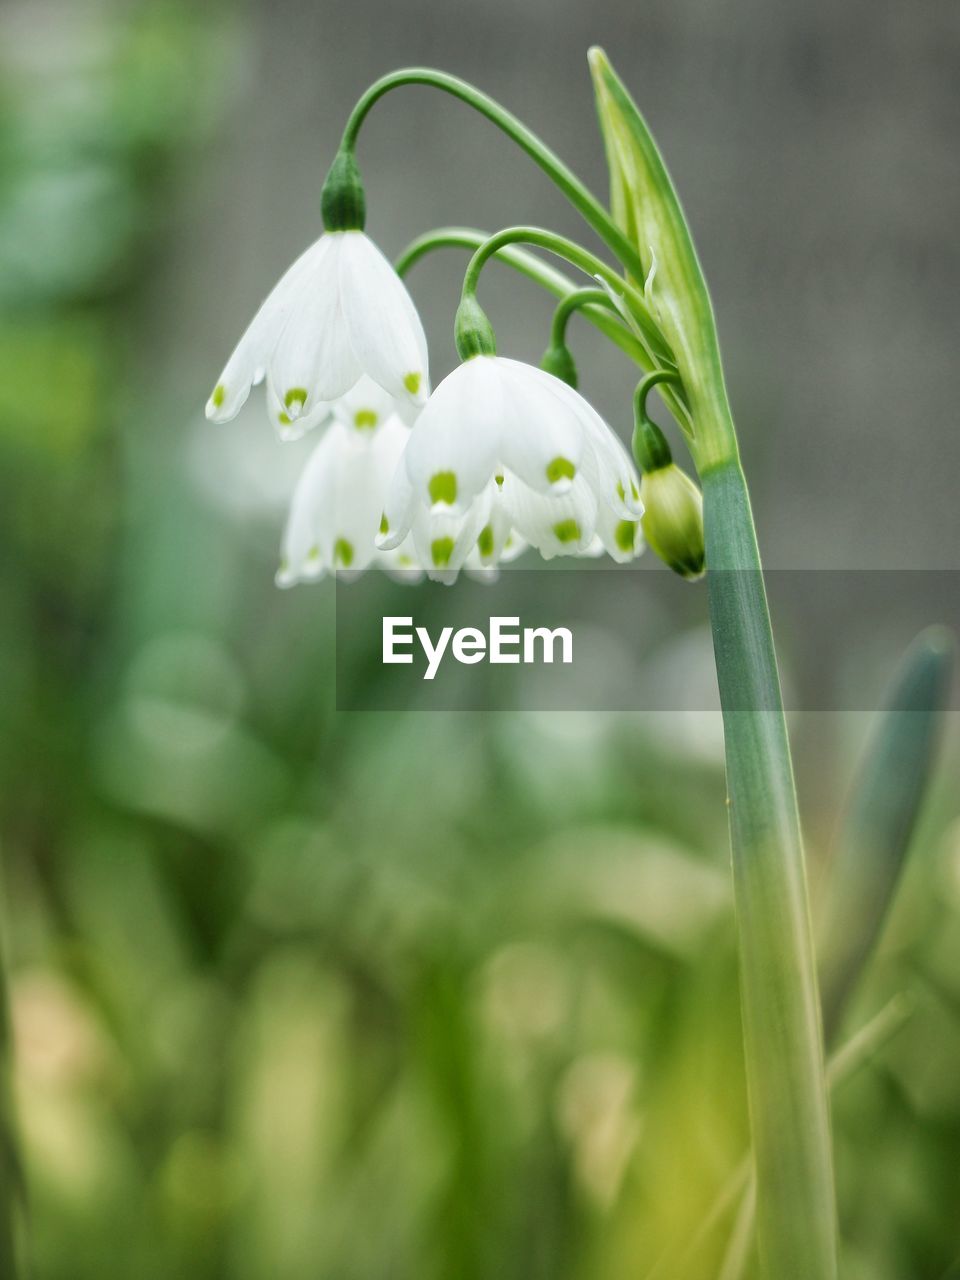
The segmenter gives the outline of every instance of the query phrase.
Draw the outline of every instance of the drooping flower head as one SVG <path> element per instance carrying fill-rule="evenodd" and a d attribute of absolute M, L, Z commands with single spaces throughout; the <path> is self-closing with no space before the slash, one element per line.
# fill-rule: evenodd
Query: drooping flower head
<path fill-rule="evenodd" d="M 320 579 L 332 571 L 346 577 L 355 576 L 373 564 L 386 569 L 406 570 L 417 568 L 409 541 L 387 552 L 378 548 L 376 542 L 388 489 L 409 437 L 409 429 L 396 412 L 388 411 L 380 417 L 373 408 L 362 407 L 373 398 L 361 393 L 370 389 L 361 384 L 360 395 L 352 394 L 334 406 L 333 418 L 310 456 L 294 492 L 285 532 L 277 581 L 280 586 Z"/>
<path fill-rule="evenodd" d="M 326 231 L 285 273 L 260 308 L 227 363 L 206 405 L 207 417 L 220 423 L 234 418 L 244 404 L 252 387 L 265 379 L 270 417 L 281 430 L 301 432 L 329 417 L 332 402 L 348 393 L 365 374 L 398 401 L 421 405 L 428 394 L 428 356 L 422 325 L 406 288 L 384 256 L 362 230 Z"/>
<path fill-rule="evenodd" d="M 493 354 L 478 354 L 465 361 L 438 386 L 417 419 L 392 486 L 385 513 L 386 531 L 377 539 L 382 547 L 397 546 L 412 528 L 427 568 L 456 572 L 476 544 L 483 563 L 497 563 L 514 534 L 539 549 L 545 558 L 563 554 L 591 554 L 597 541 L 618 560 L 632 558 L 640 548 L 639 523 L 642 514 L 637 473 L 625 450 L 609 427 L 575 390 L 543 370 Z"/>

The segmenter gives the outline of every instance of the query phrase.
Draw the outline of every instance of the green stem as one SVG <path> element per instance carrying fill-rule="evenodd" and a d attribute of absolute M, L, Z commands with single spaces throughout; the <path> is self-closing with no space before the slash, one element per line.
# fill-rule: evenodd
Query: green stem
<path fill-rule="evenodd" d="M 629 299 L 641 329 L 641 339 L 650 354 L 650 363 L 655 365 L 664 361 L 674 363 L 672 355 L 659 330 L 642 293 L 600 258 L 568 238 L 540 228 L 529 226 L 514 226 L 496 233 L 476 249 L 468 264 L 463 285 L 463 294 L 467 297 L 476 293 L 480 275 L 486 262 L 504 247 L 520 243 L 543 249 L 561 258 L 591 277 L 603 279 L 614 289 Z"/>
<path fill-rule="evenodd" d="M 570 317 L 578 310 L 582 310 L 590 306 L 600 306 L 610 309 L 616 314 L 616 309 L 608 294 L 600 289 L 585 288 L 574 290 L 565 297 L 556 308 L 551 325 L 551 346 L 558 347 L 566 345 L 566 330 Z"/>
<path fill-rule="evenodd" d="M 665 362 L 672 363 L 673 357 L 666 345 L 641 293 L 599 258 L 567 238 L 540 228 L 525 226 L 506 228 L 491 236 L 476 249 L 468 264 L 463 283 L 462 299 L 468 300 L 475 297 L 480 275 L 486 263 L 508 246 L 522 243 L 543 249 L 560 257 L 592 277 L 604 280 L 630 301 L 632 311 L 639 324 L 638 336 L 644 351 L 644 366 L 656 369 Z M 663 400 L 686 432 L 690 430 L 690 414 L 681 394 L 671 388 L 663 393 Z"/>
<path fill-rule="evenodd" d="M 646 404 L 649 394 L 656 386 L 666 382 L 681 384 L 682 381 L 678 372 L 670 369 L 655 369 L 644 377 L 638 384 L 633 394 L 635 419 L 638 423 L 650 423 L 646 408 Z"/>
<path fill-rule="evenodd" d="M 405 276 L 412 266 L 434 250 L 445 247 L 476 249 L 489 238 L 485 233 L 472 229 L 450 227 L 428 232 L 411 242 L 396 260 L 395 267 L 400 276 Z M 496 260 L 504 263 L 562 299 L 580 292 L 568 276 L 550 266 L 534 255 L 512 246 L 505 246 L 496 253 Z M 591 305 L 584 307 L 583 314 L 606 336 L 643 368 L 649 361 L 647 352 L 636 337 L 617 316 L 608 310 L 609 302 L 604 294 L 606 305 L 602 310 Z"/>
<path fill-rule="evenodd" d="M 420 260 L 437 249 L 448 248 L 477 249 L 489 240 L 489 234 L 476 229 L 460 227 L 442 227 L 427 232 L 414 239 L 400 254 L 393 265 L 402 278 Z M 498 261 L 503 262 L 560 298 L 577 291 L 577 287 L 570 278 L 534 255 L 516 247 L 504 246 L 496 255 Z"/>
<path fill-rule="evenodd" d="M 835 1280 L 837 1273 L 836 1207 L 820 1015 L 801 835 L 777 664 L 748 490 L 736 453 L 702 472 L 709 600 L 725 736 L 729 814 L 740 951 L 741 996 L 747 1081 L 758 1191 L 757 1222 L 764 1274 L 772 1280 Z M 734 440 L 732 421 L 723 434 Z"/>
<path fill-rule="evenodd" d="M 484 116 L 522 148 L 551 179 L 631 274 L 640 279 L 644 278 L 643 266 L 639 253 L 616 224 L 603 205 L 551 149 L 517 117 L 479 89 L 457 77 L 430 68 L 406 68 L 386 75 L 370 86 L 357 102 L 344 129 L 342 148 L 354 153 L 360 128 L 369 112 L 378 100 L 393 89 L 408 85 L 428 86 L 454 96 Z"/>

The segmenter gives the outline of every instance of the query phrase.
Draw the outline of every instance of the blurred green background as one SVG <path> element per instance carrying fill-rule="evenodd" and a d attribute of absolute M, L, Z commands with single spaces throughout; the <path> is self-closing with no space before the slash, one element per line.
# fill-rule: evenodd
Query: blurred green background
<path fill-rule="evenodd" d="M 642 1280 L 666 1250 L 666 1279 L 716 1276 L 730 1221 L 680 1258 L 747 1144 L 719 727 L 714 716 L 336 714 L 333 704 L 332 587 L 277 593 L 272 583 L 284 506 L 307 447 L 277 444 L 256 397 L 236 425 L 212 428 L 201 417 L 208 388 L 258 299 L 318 229 L 318 187 L 349 106 L 370 78 L 404 61 L 436 62 L 476 80 L 526 117 L 601 191 L 605 185 L 584 52 L 603 42 L 658 133 L 688 208 L 713 289 L 768 561 L 782 565 L 957 567 L 955 362 L 960 186 L 956 161 L 958 14 L 954 5 L 696 3 L 360 4 L 9 1 L 0 13 L 0 832 L 17 1106 L 34 1273 L 45 1280 L 432 1280 Z M 912 1020 L 834 1099 L 847 1280 L 946 1280 L 960 1251 L 960 847 L 956 735 L 952 733 L 883 947 L 848 1019 L 848 1034 L 901 989 L 915 994 Z M 543 222 L 576 233 L 577 223 L 530 165 L 460 108 L 412 90 L 372 117 L 361 146 L 373 234 L 390 254 L 430 224 Z M 793 725 L 815 880 L 871 717 L 806 714 Z M 544 347 L 549 306 L 526 284 L 492 270 L 485 290 L 504 350 L 534 359 Z M 454 253 L 420 267 L 411 283 L 428 325 L 436 380 L 453 359 L 450 324 L 462 259 Z M 584 389 L 622 430 L 633 372 L 589 333 L 576 333 Z M 697 627 L 676 642 L 691 679 L 710 679 L 707 635 Z"/>

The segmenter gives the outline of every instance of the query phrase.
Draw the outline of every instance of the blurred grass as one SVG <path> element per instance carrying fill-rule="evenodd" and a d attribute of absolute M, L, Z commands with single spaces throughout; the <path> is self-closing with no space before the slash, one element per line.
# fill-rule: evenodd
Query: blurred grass
<path fill-rule="evenodd" d="M 200 164 L 229 97 L 243 32 L 240 9 L 172 3 L 96 7 L 9 5 L 2 18 L 0 116 L 0 790 L 17 1111 L 29 1197 L 34 1274 L 47 1280 L 290 1279 L 614 1280 L 645 1274 L 664 1249 L 691 1235 L 743 1152 L 746 1126 L 721 766 L 714 721 L 547 715 L 337 715 L 332 708 L 332 606 L 327 588 L 278 596 L 270 583 L 279 511 L 203 463 L 207 437 L 182 419 L 176 370 L 146 374 L 149 298 L 177 234 L 173 204 Z M 834 1110 L 849 1280 L 939 1279 L 957 1255 L 955 1177 L 960 1125 L 960 849 L 953 745 L 948 770 L 933 791 L 879 960 L 850 1012 L 853 1027 L 908 984 L 918 992 L 911 1028 L 845 1087 Z M 722 1229 L 707 1241 L 694 1274 L 716 1277 L 726 1244 Z M 227 442 L 258 473 L 260 426 Z"/>

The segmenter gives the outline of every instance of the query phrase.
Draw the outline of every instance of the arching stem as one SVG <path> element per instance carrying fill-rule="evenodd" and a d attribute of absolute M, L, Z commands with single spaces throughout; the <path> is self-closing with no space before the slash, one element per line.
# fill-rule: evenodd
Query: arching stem
<path fill-rule="evenodd" d="M 395 268 L 402 278 L 413 266 L 430 253 L 442 248 L 476 249 L 489 238 L 485 232 L 467 228 L 447 227 L 425 233 L 410 243 L 395 261 Z M 495 254 L 496 261 L 504 263 L 562 300 L 581 292 L 568 276 L 552 267 L 536 256 L 514 246 L 505 246 Z M 583 314 L 600 331 L 641 367 L 648 367 L 649 358 L 644 348 L 634 334 L 610 308 L 609 298 L 599 290 L 589 290 L 603 296 L 604 306 L 584 306 Z"/>
<path fill-rule="evenodd" d="M 572 315 L 591 306 L 600 306 L 608 308 L 617 315 L 615 306 L 609 295 L 603 289 L 584 288 L 573 290 L 563 299 L 555 310 L 551 326 L 551 346 L 565 346 L 567 325 Z"/>
<path fill-rule="evenodd" d="M 568 238 L 541 228 L 530 226 L 513 226 L 505 229 L 491 236 L 474 252 L 466 270 L 463 286 L 464 297 L 475 294 L 481 272 L 486 262 L 503 247 L 514 244 L 524 244 L 542 249 L 559 257 L 594 279 L 600 279 L 628 299 L 641 329 L 641 340 L 650 353 L 651 363 L 660 364 L 663 360 L 675 365 L 672 354 L 650 312 L 642 293 L 623 279 L 621 275 L 600 258 Z"/>
<path fill-rule="evenodd" d="M 465 273 L 462 295 L 467 300 L 475 297 L 480 275 L 485 264 L 505 247 L 518 244 L 530 245 L 554 254 L 592 277 L 602 280 L 627 300 L 631 311 L 638 323 L 638 336 L 645 353 L 645 366 L 656 370 L 667 364 L 673 373 L 673 357 L 649 311 L 643 295 L 604 261 L 567 238 L 553 232 L 531 226 L 518 226 L 505 229 L 491 236 L 474 252 Z M 690 415 L 681 395 L 672 388 L 664 393 L 664 400 L 686 433 L 691 431 Z"/>
<path fill-rule="evenodd" d="M 518 118 L 476 87 L 457 77 L 430 68 L 407 68 L 388 74 L 370 86 L 359 99 L 346 124 L 341 146 L 351 152 L 355 151 L 359 131 L 373 106 L 387 93 L 402 86 L 413 85 L 428 86 L 455 97 L 481 114 L 515 142 L 550 178 L 633 277 L 643 280 L 644 272 L 640 255 L 614 221 L 603 205 L 557 155 Z"/>

